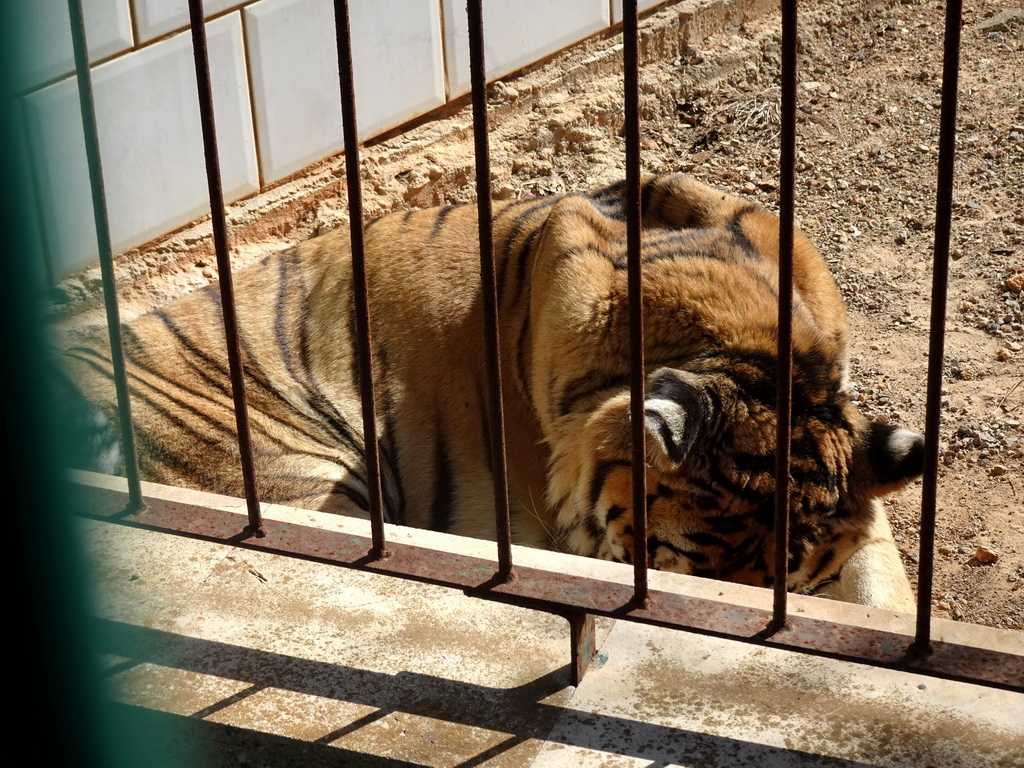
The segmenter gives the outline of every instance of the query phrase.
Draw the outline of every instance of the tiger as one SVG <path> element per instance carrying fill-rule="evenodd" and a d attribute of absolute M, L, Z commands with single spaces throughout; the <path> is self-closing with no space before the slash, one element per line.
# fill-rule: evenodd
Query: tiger
<path fill-rule="evenodd" d="M 492 217 L 512 541 L 626 564 L 644 556 L 652 568 L 764 587 L 773 585 L 779 219 L 763 207 L 683 174 L 646 176 L 641 181 L 647 513 L 647 542 L 633 541 L 625 182 L 592 191 L 494 202 Z M 392 212 L 364 225 L 383 510 L 385 522 L 480 538 L 496 537 L 476 205 Z M 350 238 L 345 227 L 277 252 L 233 275 L 259 497 L 263 501 L 363 517 L 368 511 Z M 799 230 L 793 231 L 793 404 L 787 589 L 897 610 L 912 609 L 912 592 L 880 500 L 919 477 L 923 468 L 923 438 L 915 432 L 864 417 L 850 395 L 846 307 L 822 256 Z M 219 291 L 207 286 L 124 324 L 123 341 L 143 478 L 237 497 L 243 495 Z M 64 351 L 64 369 L 90 404 L 115 424 L 110 345 L 99 337 Z"/>

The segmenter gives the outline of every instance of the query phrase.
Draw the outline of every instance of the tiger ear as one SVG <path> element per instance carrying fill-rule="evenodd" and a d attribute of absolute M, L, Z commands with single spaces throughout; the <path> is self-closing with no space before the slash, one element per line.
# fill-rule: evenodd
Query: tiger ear
<path fill-rule="evenodd" d="M 861 490 L 874 498 L 900 489 L 922 475 L 924 466 L 924 437 L 913 431 L 878 422 L 869 422 L 868 427 L 857 448 L 856 462 L 859 470 Z"/>
<path fill-rule="evenodd" d="M 669 469 L 676 469 L 687 456 L 711 414 L 711 401 L 702 382 L 695 376 L 686 372 L 668 368 L 655 370 L 648 378 L 645 396 L 645 418 L 648 460 L 653 466 Z"/>

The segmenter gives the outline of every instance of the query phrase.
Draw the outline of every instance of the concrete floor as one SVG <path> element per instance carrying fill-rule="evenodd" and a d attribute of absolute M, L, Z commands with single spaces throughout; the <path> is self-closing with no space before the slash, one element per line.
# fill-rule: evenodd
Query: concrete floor
<path fill-rule="evenodd" d="M 94 520 L 81 521 L 91 554 L 101 648 L 121 730 L 120 749 L 143 765 L 228 766 L 406 765 L 447 766 L 759 766 L 1024 766 L 1024 695 L 617 621 L 598 621 L 598 657 L 577 689 L 568 684 L 568 623 L 557 616 L 468 598 L 457 591 Z M 793 612 L 911 632 L 911 618 L 813 598 L 792 598 Z M 514 562 L 622 582 L 631 580 L 630 567 L 516 548 Z M 764 591 L 652 572 L 652 587 L 764 606 Z M 1024 638 L 1020 634 L 936 620 L 934 636 L 1024 654 Z M 493 544 L 394 528 L 388 538 L 489 557 Z M 366 534 L 366 522 L 271 506 L 266 517 Z M 147 485 L 147 492 L 244 511 L 238 501 Z M 113 482 L 93 475 L 91 483 Z"/>

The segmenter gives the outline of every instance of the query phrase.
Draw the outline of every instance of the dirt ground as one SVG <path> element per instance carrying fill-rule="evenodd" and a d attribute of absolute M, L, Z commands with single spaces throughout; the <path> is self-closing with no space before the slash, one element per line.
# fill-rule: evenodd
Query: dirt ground
<path fill-rule="evenodd" d="M 942 78 L 943 2 L 904 2 L 857 15 L 835 2 L 819 3 L 802 15 L 801 85 L 799 92 L 797 209 L 800 225 L 825 255 L 851 308 L 853 375 L 864 410 L 874 417 L 923 431 L 934 220 L 939 97 Z M 1024 96 L 1019 72 L 1024 71 L 1024 10 L 1010 2 L 980 2 L 965 11 L 962 32 L 959 127 L 944 377 L 935 588 L 934 615 L 1009 628 L 1024 628 L 1024 411 L 1024 318 L 1021 301 L 1024 267 Z M 680 101 L 679 116 L 692 124 L 666 160 L 775 205 L 774 105 L 777 99 L 770 76 L 734 84 L 734 90 L 695 94 Z M 920 483 L 887 505 L 908 571 L 916 575 Z M 761 43 L 769 61 L 775 58 L 770 38 Z"/>
<path fill-rule="evenodd" d="M 858 398 L 867 414 L 923 432 L 942 55 L 944 4 L 935 0 L 822 0 L 800 10 L 801 39 L 798 125 L 797 212 L 799 224 L 824 253 L 851 308 L 853 372 Z M 934 615 L 1005 628 L 1024 629 L 1024 315 L 1021 301 L 1024 279 L 1024 10 L 1010 0 L 978 0 L 963 12 L 958 153 L 945 353 Z M 657 35 L 678 22 L 671 6 L 642 23 L 646 57 L 641 74 L 644 172 L 691 172 L 702 179 L 777 208 L 779 17 L 765 16 L 698 42 Z M 567 50 L 545 66 L 494 85 L 491 96 L 493 189 L 499 199 L 590 188 L 620 179 L 623 160 L 621 79 L 614 36 Z M 392 210 L 474 200 L 473 162 L 467 108 L 364 147 L 364 191 L 368 217 Z M 238 264 L 346 222 L 345 198 L 338 195 L 339 162 L 335 158 L 261 198 L 232 207 L 233 257 Z M 213 278 L 208 236 L 200 225 L 127 255 L 122 299 L 125 317 Z M 911 577 L 916 577 L 920 483 L 886 504 Z M 95 290 L 94 272 L 65 281 L 60 299 L 70 307 Z"/>

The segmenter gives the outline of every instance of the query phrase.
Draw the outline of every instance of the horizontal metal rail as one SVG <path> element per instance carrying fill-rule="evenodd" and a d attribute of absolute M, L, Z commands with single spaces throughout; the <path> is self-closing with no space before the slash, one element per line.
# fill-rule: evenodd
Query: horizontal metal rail
<path fill-rule="evenodd" d="M 978 683 L 1009 690 L 1024 691 L 1024 656 L 933 640 L 930 653 L 919 654 L 911 650 L 913 636 L 791 615 L 784 628 L 772 631 L 773 611 L 731 604 L 649 589 L 645 605 L 636 601 L 633 586 L 519 566 L 514 580 L 501 579 L 496 561 L 389 541 L 389 557 L 380 560 L 372 554 L 372 538 L 301 525 L 265 520 L 266 535 L 258 538 L 241 530 L 239 514 L 147 496 L 145 509 L 136 513 L 124 512 L 125 494 L 83 485 L 81 494 L 88 516 L 138 528 L 187 536 L 195 539 L 458 589 L 473 597 L 564 615 L 583 613 L 665 627 L 852 662 L 892 668 L 938 678 Z"/>

